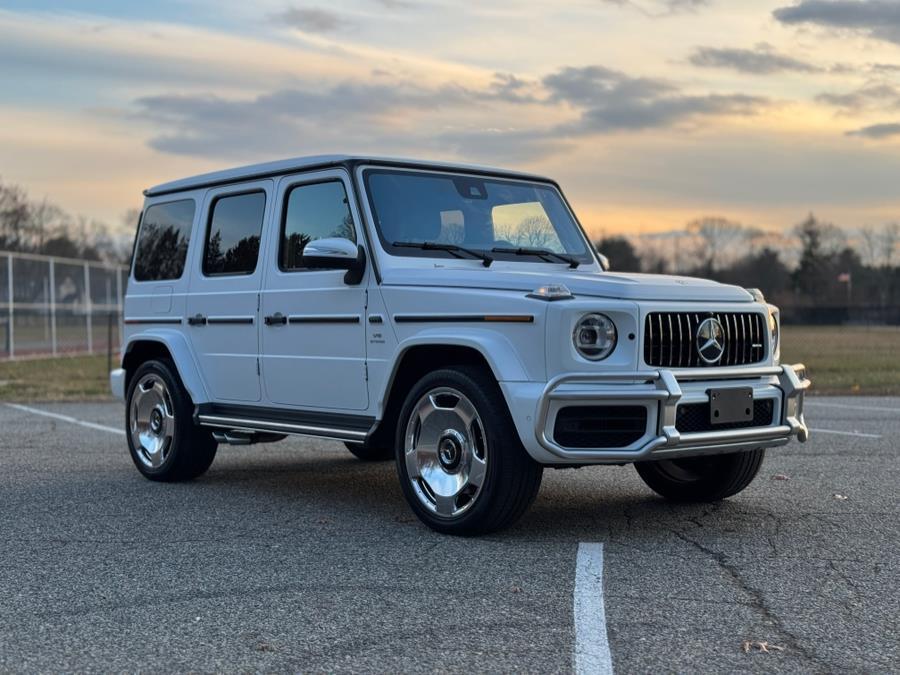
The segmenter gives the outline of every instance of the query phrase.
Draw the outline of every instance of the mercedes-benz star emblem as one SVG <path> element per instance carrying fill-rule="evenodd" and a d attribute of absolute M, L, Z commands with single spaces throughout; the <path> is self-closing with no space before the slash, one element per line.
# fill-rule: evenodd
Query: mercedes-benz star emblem
<path fill-rule="evenodd" d="M 720 322 L 714 318 L 708 318 L 699 325 L 697 333 L 696 344 L 698 354 L 703 361 L 708 364 L 714 364 L 719 362 L 724 352 L 724 343 L 723 339 L 724 331 Z"/>

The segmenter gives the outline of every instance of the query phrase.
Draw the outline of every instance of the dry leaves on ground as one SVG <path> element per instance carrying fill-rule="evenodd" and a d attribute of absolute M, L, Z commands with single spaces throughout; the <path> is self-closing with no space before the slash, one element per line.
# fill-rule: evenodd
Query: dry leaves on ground
<path fill-rule="evenodd" d="M 741 643 L 741 648 L 744 653 L 748 653 L 754 650 L 760 652 L 767 653 L 771 653 L 772 650 L 777 651 L 784 651 L 784 647 L 772 644 L 766 641 L 756 641 L 746 640 Z"/>

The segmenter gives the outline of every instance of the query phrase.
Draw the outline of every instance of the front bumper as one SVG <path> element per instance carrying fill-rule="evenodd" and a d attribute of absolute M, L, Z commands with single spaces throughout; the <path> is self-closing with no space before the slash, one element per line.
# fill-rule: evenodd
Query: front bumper
<path fill-rule="evenodd" d="M 809 434 L 803 415 L 804 393 L 811 383 L 806 377 L 804 365 L 770 367 L 673 370 L 658 370 L 639 372 L 561 375 L 547 383 L 538 402 L 534 428 L 538 444 L 558 461 L 616 463 L 728 452 L 761 447 L 772 447 L 785 444 L 793 438 L 805 443 Z M 556 413 L 567 405 L 609 405 L 622 404 L 645 405 L 649 412 L 646 434 L 632 445 L 622 448 L 564 448 L 552 439 Z M 708 388 L 710 384 L 717 386 L 753 386 L 755 399 L 769 398 L 774 400 L 774 413 L 771 425 L 683 434 L 676 428 L 677 408 L 682 403 L 708 402 Z"/>

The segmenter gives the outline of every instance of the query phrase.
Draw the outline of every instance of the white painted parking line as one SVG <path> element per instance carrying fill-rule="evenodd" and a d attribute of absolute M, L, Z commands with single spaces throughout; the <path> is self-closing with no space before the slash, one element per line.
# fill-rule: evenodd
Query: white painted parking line
<path fill-rule="evenodd" d="M 815 433 L 819 433 L 849 436 L 856 437 L 876 439 L 881 439 L 882 435 L 857 432 L 845 431 L 814 428 L 810 428 L 809 431 Z"/>
<path fill-rule="evenodd" d="M 575 644 L 574 669 L 577 675 L 604 675 L 613 673 L 606 623 L 603 593 L 603 546 L 599 543 L 579 543 L 577 554 L 574 596 Z"/>
<path fill-rule="evenodd" d="M 816 401 L 811 401 L 807 399 L 804 403 L 804 406 L 825 407 L 830 408 L 845 409 L 869 411 L 891 412 L 900 414 L 900 408 L 895 408 L 872 406 L 852 405 L 848 405 L 832 403 L 827 403 Z"/>
<path fill-rule="evenodd" d="M 7 407 L 31 414 L 39 415 L 76 425 L 119 435 L 124 435 L 124 430 L 77 419 L 69 416 L 38 409 L 18 404 L 6 403 Z"/>

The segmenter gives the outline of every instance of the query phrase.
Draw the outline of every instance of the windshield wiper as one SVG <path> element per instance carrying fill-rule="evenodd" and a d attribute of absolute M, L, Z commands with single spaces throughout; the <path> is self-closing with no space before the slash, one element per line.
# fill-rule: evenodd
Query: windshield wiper
<path fill-rule="evenodd" d="M 495 253 L 502 253 L 520 256 L 530 255 L 539 257 L 546 261 L 551 261 L 555 260 L 567 263 L 570 268 L 576 268 L 581 264 L 578 260 L 570 256 L 554 252 L 546 249 L 540 248 L 518 247 L 519 248 L 501 247 L 495 247 L 490 250 Z"/>
<path fill-rule="evenodd" d="M 484 267 L 489 267 L 494 259 L 485 252 L 467 248 L 452 244 L 439 243 L 438 242 L 395 242 L 391 245 L 395 247 L 410 248 L 415 248 L 423 250 L 445 251 L 453 255 L 458 258 L 462 258 L 460 252 L 481 260 Z"/>

